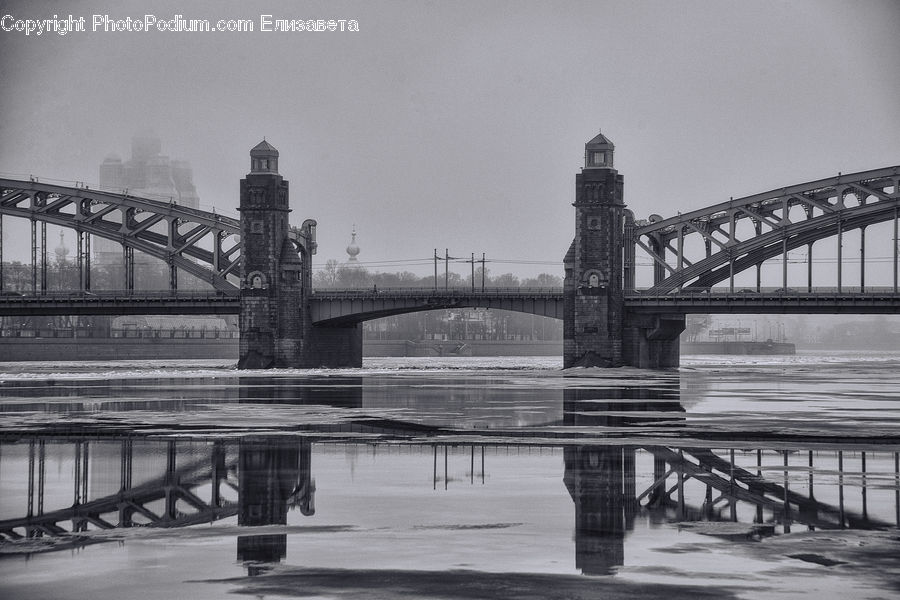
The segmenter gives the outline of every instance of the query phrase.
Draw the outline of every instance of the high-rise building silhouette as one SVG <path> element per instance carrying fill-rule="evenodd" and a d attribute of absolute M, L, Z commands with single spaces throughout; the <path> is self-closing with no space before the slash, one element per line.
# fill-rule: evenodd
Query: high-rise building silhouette
<path fill-rule="evenodd" d="M 199 198 L 192 179 L 192 169 L 187 161 L 171 159 L 162 153 L 161 139 L 151 132 L 141 132 L 132 138 L 130 160 L 124 162 L 115 154 L 108 155 L 99 168 L 99 184 L 102 189 L 115 192 L 124 192 L 130 195 L 174 203 L 191 208 L 199 208 Z M 123 261 L 123 251 L 121 245 L 112 240 L 96 237 L 93 243 L 94 259 L 96 265 L 116 265 Z M 149 262 L 152 258 L 136 253 L 135 262 Z"/>

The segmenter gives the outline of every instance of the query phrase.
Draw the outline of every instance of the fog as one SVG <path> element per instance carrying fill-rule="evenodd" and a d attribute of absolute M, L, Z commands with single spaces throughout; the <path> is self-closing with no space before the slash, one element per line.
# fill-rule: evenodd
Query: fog
<path fill-rule="evenodd" d="M 898 348 L 897 340 L 900 335 L 900 320 L 894 315 L 815 314 L 811 315 L 755 314 L 719 314 L 715 315 L 688 315 L 688 328 L 682 336 L 682 341 L 763 341 L 770 340 L 794 343 L 801 350 L 851 350 L 864 353 L 883 354 L 887 351 L 897 352 Z"/>
<path fill-rule="evenodd" d="M 464 257 L 486 253 L 491 273 L 561 274 L 561 261 L 573 234 L 574 177 L 583 163 L 583 145 L 601 128 L 616 145 L 616 166 L 625 178 L 625 201 L 640 219 L 654 212 L 666 216 L 737 197 L 836 174 L 900 164 L 900 6 L 895 2 L 520 2 L 174 2 L 0 2 L 0 14 L 20 19 L 85 16 L 88 30 L 61 35 L 0 31 L 0 173 L 96 183 L 99 163 L 112 151 L 127 160 L 132 135 L 148 127 L 160 135 L 165 155 L 190 161 L 202 207 L 232 214 L 238 202 L 238 182 L 249 170 L 248 150 L 264 137 L 280 150 L 279 171 L 291 182 L 292 221 L 319 220 L 319 265 L 331 258 L 343 260 L 353 224 L 357 225 L 361 263 L 430 259 L 434 248 Z M 90 32 L 93 14 L 135 18 L 252 19 L 255 32 Z M 261 15 L 293 19 L 354 19 L 359 32 L 262 32 L 258 28 Z M 5 260 L 27 260 L 28 226 L 6 219 Z M 398 265 L 426 276 L 433 266 Z"/>

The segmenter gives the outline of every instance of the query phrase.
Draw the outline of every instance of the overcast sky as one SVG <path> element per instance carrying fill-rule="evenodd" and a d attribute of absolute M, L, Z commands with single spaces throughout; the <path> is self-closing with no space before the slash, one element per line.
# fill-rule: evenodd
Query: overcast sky
<path fill-rule="evenodd" d="M 486 253 L 489 260 L 547 261 L 547 265 L 490 264 L 491 272 L 557 272 L 574 232 L 574 177 L 583 162 L 583 144 L 600 129 L 616 144 L 616 166 L 625 178 L 625 201 L 640 219 L 654 212 L 666 216 L 740 196 L 846 172 L 900 164 L 900 2 L 889 1 L 689 2 L 685 1 L 587 2 L 178 2 L 122 1 L 48 2 L 0 0 L 0 14 L 23 18 L 85 17 L 89 28 L 93 14 L 139 18 L 252 19 L 258 30 L 252 33 L 94 32 L 32 36 L 0 30 L 0 172 L 96 182 L 101 160 L 112 151 L 128 159 L 132 134 L 150 127 L 162 138 L 164 154 L 191 161 L 202 206 L 232 213 L 238 202 L 238 182 L 249 170 L 248 150 L 264 137 L 280 150 L 280 171 L 291 184 L 292 222 L 318 219 L 319 265 L 329 258 L 345 259 L 352 224 L 358 225 L 361 262 L 430 258 L 435 247 L 458 256 Z M 260 14 L 276 18 L 357 19 L 359 32 L 260 32 Z"/>

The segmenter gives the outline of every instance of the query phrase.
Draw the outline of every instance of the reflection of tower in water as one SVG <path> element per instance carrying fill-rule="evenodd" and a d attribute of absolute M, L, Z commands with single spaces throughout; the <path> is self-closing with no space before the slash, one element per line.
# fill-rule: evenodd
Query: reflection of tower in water
<path fill-rule="evenodd" d="M 564 451 L 565 471 L 563 479 L 575 505 L 575 566 L 587 575 L 605 575 L 613 573 L 616 567 L 624 564 L 624 543 L 626 532 L 632 530 L 637 509 L 635 482 L 635 446 L 583 445 L 566 447 Z M 572 426 L 594 426 L 621 427 L 673 419 L 670 415 L 660 416 L 653 413 L 684 413 L 680 404 L 678 382 L 672 384 L 623 386 L 614 388 L 573 388 L 564 390 L 564 424 Z"/>
<path fill-rule="evenodd" d="M 314 514 L 314 485 L 311 475 L 311 447 L 309 442 L 287 442 L 268 439 L 250 439 L 241 442 L 239 452 L 239 492 L 240 504 L 238 516 L 238 525 L 245 526 L 286 525 L 288 509 L 295 506 L 306 516 Z M 242 561 L 271 563 L 278 562 L 286 557 L 286 534 L 238 536 L 237 558 Z M 259 568 L 250 568 L 252 574 L 259 572 Z"/>
<path fill-rule="evenodd" d="M 314 513 L 314 484 L 311 474 L 311 444 L 307 441 L 286 441 L 282 438 L 252 438 L 241 441 L 239 453 L 239 488 L 240 506 L 238 524 L 244 526 L 287 525 L 288 508 L 297 507 L 306 517 Z M 357 377 L 341 377 L 318 381 L 307 378 L 275 377 L 240 378 L 239 398 L 240 404 L 281 404 L 297 406 L 317 405 L 352 408 L 361 406 L 361 379 Z M 286 534 L 244 535 L 238 537 L 237 559 L 249 563 L 276 563 L 286 557 Z M 248 573 L 255 576 L 267 568 L 258 564 L 249 564 Z"/>
<path fill-rule="evenodd" d="M 595 575 L 611 574 L 616 566 L 624 564 L 624 544 L 625 532 L 632 529 L 635 513 L 634 448 L 594 446 L 567 447 L 564 451 L 565 469 L 564 482 L 575 504 L 575 519 L 576 567 L 586 574 Z"/>

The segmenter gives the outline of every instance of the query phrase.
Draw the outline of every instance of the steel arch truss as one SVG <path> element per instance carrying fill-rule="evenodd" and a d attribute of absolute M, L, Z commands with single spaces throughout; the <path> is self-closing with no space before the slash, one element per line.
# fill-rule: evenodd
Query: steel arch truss
<path fill-rule="evenodd" d="M 77 235 L 86 234 L 115 241 L 122 245 L 126 254 L 135 250 L 160 259 L 172 269 L 180 269 L 224 292 L 236 293 L 239 287 L 228 279 L 240 277 L 240 222 L 236 219 L 166 202 L 78 187 L 73 188 L 28 181 L 0 179 L 0 214 L 53 224 L 75 230 Z"/>
<path fill-rule="evenodd" d="M 654 283 L 649 292 L 665 293 L 684 288 L 705 289 L 727 280 L 733 285 L 734 275 L 779 255 L 784 257 L 784 280 L 787 287 L 787 252 L 829 237 L 840 236 L 847 231 L 866 227 L 893 219 L 896 225 L 900 200 L 900 165 L 801 184 L 722 203 L 685 214 L 654 222 L 636 221 L 630 242 L 626 242 L 626 264 L 633 265 L 636 248 L 643 250 L 654 262 Z M 685 239 L 702 240 L 704 251 L 693 255 L 686 249 Z M 738 234 L 739 225 L 749 222 L 752 226 L 752 235 Z M 850 195 L 856 200 L 856 206 L 847 206 Z M 633 289 L 633 275 L 627 280 Z M 896 274 L 897 259 L 895 248 L 894 262 Z M 797 206 L 801 211 L 790 211 Z"/>

